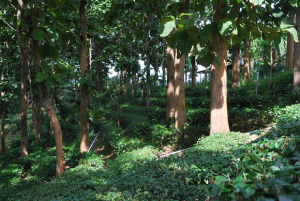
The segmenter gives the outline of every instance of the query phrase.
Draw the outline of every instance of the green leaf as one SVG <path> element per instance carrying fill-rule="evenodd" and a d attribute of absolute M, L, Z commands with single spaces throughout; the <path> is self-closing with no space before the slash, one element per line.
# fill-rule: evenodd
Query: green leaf
<path fill-rule="evenodd" d="M 45 82 L 45 85 L 49 88 L 50 88 L 55 85 L 55 82 L 53 78 L 49 77 L 48 77 Z"/>
<path fill-rule="evenodd" d="M 57 39 L 59 38 L 59 32 L 53 27 L 48 27 L 47 29 L 47 33 L 48 39 L 53 41 L 53 42 Z"/>
<path fill-rule="evenodd" d="M 219 67 L 221 67 L 220 60 L 220 59 L 216 52 L 214 52 L 214 58 L 216 62 L 217 62 Z"/>
<path fill-rule="evenodd" d="M 81 77 L 78 79 L 78 83 L 83 84 L 87 83 L 88 79 L 89 78 L 83 77 Z"/>
<path fill-rule="evenodd" d="M 236 29 L 237 27 L 235 22 L 231 19 L 227 18 L 223 18 L 219 23 L 218 25 L 219 31 L 220 34 L 223 35 L 227 35 L 229 33 L 230 29 L 231 28 Z"/>
<path fill-rule="evenodd" d="M 169 21 L 164 24 L 161 24 L 159 27 L 160 35 L 161 37 L 165 37 L 169 35 L 176 26 L 175 20 L 171 20 L 173 21 Z"/>
<path fill-rule="evenodd" d="M 248 154 L 251 159 L 256 163 L 260 163 L 261 161 L 257 156 L 251 153 Z"/>
<path fill-rule="evenodd" d="M 272 14 L 275 18 L 279 18 L 282 17 L 283 13 L 284 15 L 283 11 L 278 12 L 280 13 L 272 13 Z"/>
<path fill-rule="evenodd" d="M 248 164 L 247 169 L 251 169 L 259 173 L 263 173 L 264 171 L 261 167 L 254 165 L 249 165 Z"/>
<path fill-rule="evenodd" d="M 62 81 L 61 76 L 60 74 L 53 74 L 53 76 L 59 83 L 63 83 L 63 79 Z"/>
<path fill-rule="evenodd" d="M 181 24 L 186 24 L 184 25 L 189 24 L 195 25 L 194 24 L 194 18 L 188 18 L 190 19 L 182 20 L 178 23 Z"/>
<path fill-rule="evenodd" d="M 195 57 L 195 60 L 197 60 L 199 64 L 204 66 L 207 67 L 211 65 L 212 64 L 212 60 L 213 56 L 210 52 L 210 50 L 206 47 L 202 47 Z"/>
<path fill-rule="evenodd" d="M 220 185 L 224 182 L 228 181 L 228 178 L 227 178 L 223 176 L 217 176 L 215 180 L 215 183 Z"/>
<path fill-rule="evenodd" d="M 291 28 L 285 29 L 283 30 L 289 32 L 296 43 L 298 43 L 299 42 L 297 30 L 293 27 Z"/>
<path fill-rule="evenodd" d="M 87 29 L 80 31 L 80 34 L 84 34 L 87 33 Z"/>
<path fill-rule="evenodd" d="M 36 80 L 38 82 L 42 82 L 48 78 L 48 74 L 46 73 L 39 72 L 37 75 Z"/>
<path fill-rule="evenodd" d="M 281 29 L 285 29 L 289 28 L 294 27 L 293 21 L 292 20 L 288 20 L 285 18 L 283 18 L 280 22 L 280 27 Z"/>
<path fill-rule="evenodd" d="M 261 4 L 265 1 L 263 0 L 252 0 L 254 6 L 256 6 Z"/>
<path fill-rule="evenodd" d="M 35 29 L 32 33 L 33 40 L 34 39 L 38 41 L 44 38 L 44 31 L 40 29 Z"/>
<path fill-rule="evenodd" d="M 48 73 L 51 69 L 51 66 L 49 65 L 42 65 L 43 72 L 44 71 Z"/>
<path fill-rule="evenodd" d="M 285 52 L 284 43 L 284 41 L 282 37 L 277 35 L 274 37 L 274 45 L 279 53 L 281 57 L 282 56 L 283 56 Z M 274 142 L 273 145 L 274 147 Z"/>
<path fill-rule="evenodd" d="M 51 55 L 54 60 L 56 60 L 58 57 L 58 50 L 54 47 L 52 47 L 51 50 Z"/>

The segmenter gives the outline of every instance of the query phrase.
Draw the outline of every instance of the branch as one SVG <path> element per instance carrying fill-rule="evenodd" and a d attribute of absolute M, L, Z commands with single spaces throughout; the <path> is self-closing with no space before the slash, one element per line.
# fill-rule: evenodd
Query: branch
<path fill-rule="evenodd" d="M 26 7 L 23 1 L 24 0 L 17 0 L 22 10 L 25 11 L 26 9 Z"/>
<path fill-rule="evenodd" d="M 9 2 L 12 7 L 16 10 L 18 9 L 15 7 L 14 6 L 11 2 Z"/>
<path fill-rule="evenodd" d="M 2 19 L 4 22 L 6 24 L 13 30 L 17 32 L 17 30 L 15 29 L 8 23 L 2 18 Z"/>

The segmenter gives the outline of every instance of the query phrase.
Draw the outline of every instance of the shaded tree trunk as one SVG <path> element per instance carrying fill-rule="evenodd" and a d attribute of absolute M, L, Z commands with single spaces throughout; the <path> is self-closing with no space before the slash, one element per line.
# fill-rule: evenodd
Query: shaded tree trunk
<path fill-rule="evenodd" d="M 246 40 L 246 42 L 244 46 L 244 53 L 243 57 L 244 61 L 244 81 L 246 82 L 250 80 L 249 62 L 249 50 L 250 42 L 248 37 Z"/>
<path fill-rule="evenodd" d="M 92 49 L 93 44 L 92 43 L 92 39 L 90 39 L 89 55 L 89 61 L 90 71 L 92 72 Z M 89 94 L 89 108 L 92 109 L 93 109 L 92 104 L 93 97 L 91 91 Z M 91 84 L 93 85 L 92 78 L 92 73 L 91 73 L 90 72 L 89 79 Z"/>
<path fill-rule="evenodd" d="M 83 152 L 88 152 L 89 146 L 89 133 L 88 112 L 88 88 L 86 84 L 82 84 L 81 87 L 81 97 L 80 114 L 81 132 L 81 136 L 80 151 Z M 85 33 L 80 35 L 81 42 L 80 49 L 80 61 L 81 73 L 81 77 L 85 77 L 87 68 L 87 33 Z M 79 0 L 79 4 L 80 4 L 79 8 L 80 24 L 80 31 L 86 30 L 87 28 L 86 24 L 85 5 L 83 5 L 83 2 Z"/>
<path fill-rule="evenodd" d="M 44 82 L 40 82 L 39 84 L 41 88 L 44 105 L 45 108 L 49 117 L 52 122 L 54 129 L 55 134 L 56 150 L 56 175 L 60 177 L 60 174 L 64 172 L 63 165 L 63 160 L 62 139 L 62 134 L 60 124 L 56 114 L 51 104 L 49 99 L 47 87 L 46 87 Z M 36 73 L 42 72 L 42 67 L 39 53 L 38 48 L 38 41 L 37 41 L 32 38 L 31 37 L 34 60 L 34 61 L 36 69 Z M 33 25 L 29 27 L 30 34 L 35 30 L 34 26 L 35 16 L 33 15 L 34 16 L 29 16 L 25 18 L 28 24 Z M 25 11 L 26 7 L 22 0 L 18 0 L 18 2 L 23 11 Z"/>
<path fill-rule="evenodd" d="M 287 32 L 287 46 L 286 61 L 286 65 L 285 70 L 292 70 L 293 66 L 293 58 L 294 42 L 292 37 L 289 32 L 288 34 Z M 289 20 L 292 20 L 294 23 L 295 15 L 290 13 Z"/>
<path fill-rule="evenodd" d="M 253 77 L 254 75 L 254 58 L 251 58 L 250 61 L 251 73 Z"/>
<path fill-rule="evenodd" d="M 162 70 L 163 74 L 162 85 L 163 89 L 165 86 L 165 77 L 166 75 L 164 63 L 165 61 L 165 38 L 163 38 L 163 45 L 162 60 Z"/>
<path fill-rule="evenodd" d="M 159 52 L 159 46 L 158 48 L 159 44 L 159 40 L 157 39 L 156 44 L 157 48 L 156 49 L 156 53 L 158 55 L 156 55 L 154 68 L 155 72 L 155 85 L 157 85 L 158 73 L 158 64 L 159 58 L 158 60 Z"/>
<path fill-rule="evenodd" d="M 174 65 L 175 57 L 175 50 L 168 46 L 167 47 L 167 96 L 166 115 L 166 121 L 170 123 L 170 119 L 174 118 L 174 112 L 175 114 L 174 105 L 174 100 L 175 86 L 174 75 L 175 69 Z"/>
<path fill-rule="evenodd" d="M 295 91 L 297 90 L 298 92 L 300 85 L 300 43 L 295 43 L 294 48 L 294 76 L 293 87 Z M 300 38 L 300 5 L 297 9 L 296 14 L 296 24 L 298 24 L 297 28 L 298 38 Z"/>
<path fill-rule="evenodd" d="M 269 89 L 270 91 L 273 87 L 272 73 L 273 69 L 273 53 L 272 49 L 273 51 L 272 40 L 270 43 L 270 78 L 269 85 Z"/>
<path fill-rule="evenodd" d="M 5 126 L 4 122 L 5 118 L 4 119 L 5 115 L 4 117 L 5 113 L 4 110 L 5 106 L 4 105 L 4 101 L 2 101 L 1 110 L 1 145 L 0 154 L 5 152 L 5 130 L 4 126 Z M 2 91 L 1 95 L 2 97 L 5 95 L 2 95 L 2 93 L 5 94 Z"/>
<path fill-rule="evenodd" d="M 28 60 L 26 52 L 25 52 L 22 39 L 20 37 L 22 33 L 22 26 L 18 26 L 18 43 L 20 51 L 21 57 L 21 101 L 20 99 L 21 105 L 21 157 L 24 157 L 28 155 L 28 148 L 27 129 L 27 107 L 26 100 L 27 102 L 26 93 L 26 88 L 27 60 Z M 22 13 L 20 5 L 18 5 L 17 12 L 17 21 L 21 20 L 21 17 Z"/>
<path fill-rule="evenodd" d="M 36 134 L 36 143 L 38 144 L 40 143 L 41 125 L 43 120 L 43 116 L 42 115 L 43 111 L 41 110 L 42 106 L 42 97 L 41 95 L 42 93 L 39 85 L 38 87 L 38 92 L 35 97 L 32 106 L 34 123 L 34 130 Z"/>
<path fill-rule="evenodd" d="M 232 61 L 233 59 L 232 64 L 232 88 L 236 87 L 240 87 L 240 63 L 239 56 L 240 46 L 241 45 L 237 44 L 233 47 L 232 58 L 233 56 Z"/>
<path fill-rule="evenodd" d="M 192 68 L 192 89 L 195 89 L 196 87 L 196 73 L 197 75 L 196 69 L 195 56 L 193 56 L 192 60 L 191 58 Z"/>
<path fill-rule="evenodd" d="M 146 34 L 145 38 L 146 44 L 146 52 L 147 68 L 147 72 L 146 79 L 147 89 L 146 106 L 146 107 L 150 107 L 150 61 L 149 44 L 149 30 L 148 23 L 144 26 L 146 26 L 145 34 Z"/>
<path fill-rule="evenodd" d="M 214 33 L 213 37 L 213 41 L 212 50 L 216 52 L 219 57 L 220 67 L 215 58 L 214 57 L 212 61 L 211 74 L 211 93 L 210 110 L 211 108 L 210 117 L 210 134 L 217 133 L 229 132 L 228 116 L 227 105 L 227 53 L 228 45 L 227 47 L 228 40 L 228 36 L 223 36 L 218 33 Z M 226 5 L 218 1 L 217 5 L 213 6 L 214 13 L 213 18 L 215 23 L 219 23 L 225 16 L 222 12 L 222 8 Z"/>

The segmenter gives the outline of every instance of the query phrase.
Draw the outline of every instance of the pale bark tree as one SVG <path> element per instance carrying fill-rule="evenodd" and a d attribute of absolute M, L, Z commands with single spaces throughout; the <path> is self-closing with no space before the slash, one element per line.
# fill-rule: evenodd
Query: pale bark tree
<path fill-rule="evenodd" d="M 294 77 L 293 86 L 294 90 L 300 90 L 298 89 L 300 86 L 300 43 L 295 43 L 294 48 Z M 296 15 L 296 24 L 298 24 L 297 28 L 298 38 L 300 38 L 300 6 L 297 8 Z"/>
<path fill-rule="evenodd" d="M 287 33 L 287 46 L 286 61 L 286 65 L 285 70 L 292 70 L 293 66 L 293 58 L 294 42 L 292 37 L 290 33 Z M 294 21 L 295 17 L 295 15 L 290 13 L 289 20 L 290 20 Z"/>
<path fill-rule="evenodd" d="M 175 89 L 174 77 L 175 67 L 174 69 L 175 51 L 177 51 L 171 48 L 171 47 L 167 46 L 167 96 L 166 115 L 166 121 L 169 122 L 170 120 L 170 119 L 174 118 L 174 95 Z"/>
<path fill-rule="evenodd" d="M 213 58 L 211 70 L 211 93 L 210 110 L 211 108 L 210 117 L 210 134 L 216 133 L 229 132 L 228 116 L 227 105 L 227 53 L 228 45 L 227 47 L 228 40 L 228 36 L 223 36 L 218 33 L 214 33 L 213 37 L 213 41 L 212 50 L 219 56 L 220 66 L 219 65 L 215 58 Z M 227 5 L 218 1 L 216 5 L 213 6 L 214 13 L 213 16 L 214 22 L 217 24 L 225 17 L 222 11 L 222 8 Z"/>
<path fill-rule="evenodd" d="M 18 26 L 18 43 L 20 51 L 21 59 L 21 101 L 20 99 L 21 105 L 21 157 L 24 157 L 28 155 L 28 149 L 27 128 L 27 106 L 26 101 L 27 103 L 26 92 L 26 86 L 27 66 L 27 59 L 28 61 L 27 53 L 24 47 L 23 42 L 23 41 L 20 36 L 21 36 L 22 32 L 22 26 Z M 18 23 L 21 19 L 21 15 L 25 12 L 22 12 L 20 5 L 18 5 L 17 10 L 17 19 Z"/>
<path fill-rule="evenodd" d="M 244 53 L 243 57 L 244 61 L 244 81 L 246 82 L 250 80 L 250 74 L 249 65 L 250 67 L 249 62 L 249 53 L 250 41 L 248 37 L 246 40 L 246 42 L 244 46 Z"/>

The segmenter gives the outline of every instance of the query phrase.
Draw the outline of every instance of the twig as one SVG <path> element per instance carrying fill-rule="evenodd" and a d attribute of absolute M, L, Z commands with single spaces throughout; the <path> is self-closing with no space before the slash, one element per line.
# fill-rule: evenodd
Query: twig
<path fill-rule="evenodd" d="M 2 18 L 2 19 L 4 22 L 6 24 L 13 30 L 17 32 L 17 30 L 15 29 L 8 23 Z"/>

